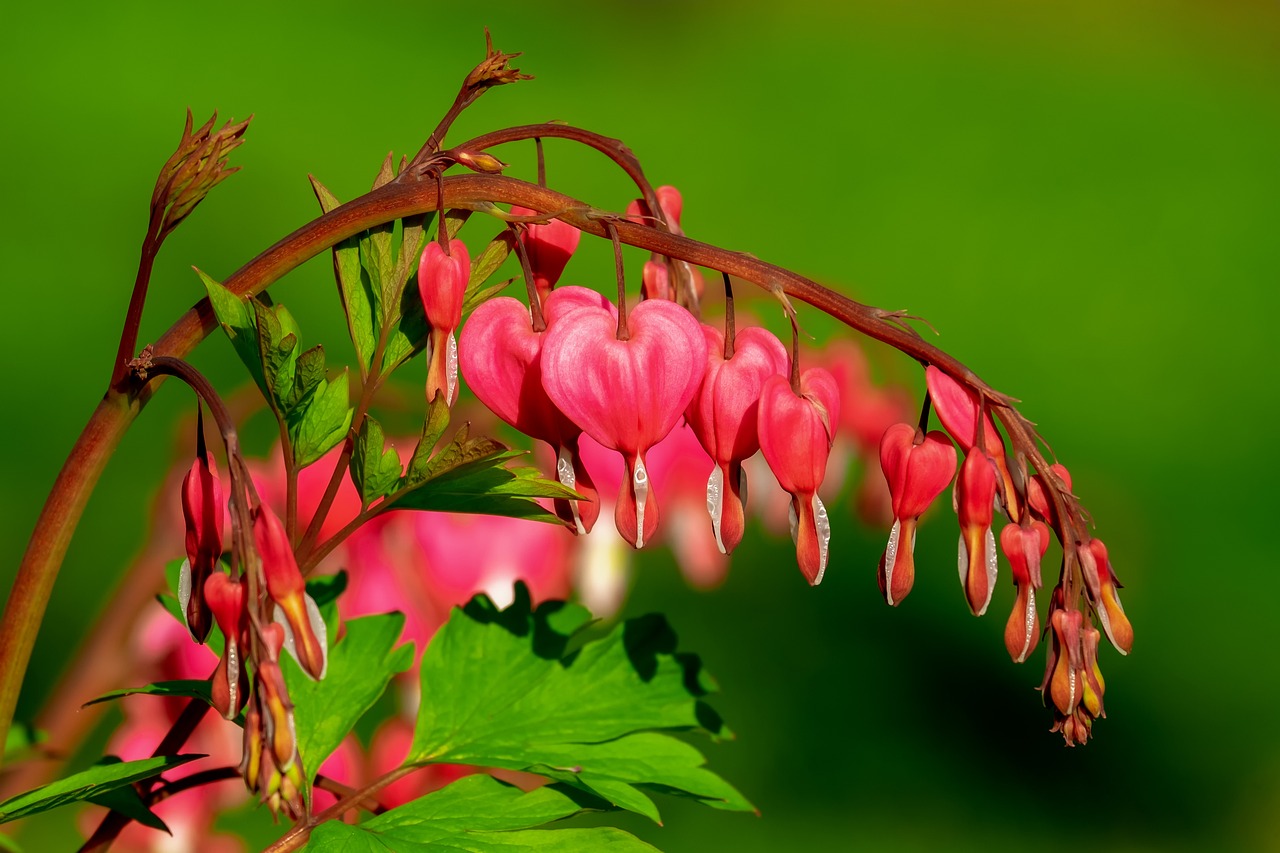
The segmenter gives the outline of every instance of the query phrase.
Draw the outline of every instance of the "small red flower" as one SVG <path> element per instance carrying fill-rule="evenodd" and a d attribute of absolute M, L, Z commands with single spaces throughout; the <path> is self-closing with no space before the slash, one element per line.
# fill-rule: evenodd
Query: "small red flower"
<path fill-rule="evenodd" d="M 248 623 L 245 588 L 242 583 L 233 580 L 221 570 L 210 575 L 204 583 L 203 594 L 224 637 L 224 650 L 210 683 L 214 707 L 227 720 L 235 719 L 247 701 L 249 690 L 248 672 L 244 660 L 246 650 L 243 642 Z"/>
<path fill-rule="evenodd" d="M 957 458 L 955 448 L 944 432 L 934 430 L 924 435 L 911 424 L 899 423 L 891 426 L 884 432 L 880 442 L 880 462 L 890 493 L 894 519 L 887 546 L 879 564 L 879 584 L 888 604 L 895 607 L 910 592 L 914 581 L 914 546 L 919 518 L 951 481 L 956 472 Z"/>
<path fill-rule="evenodd" d="M 302 669 L 313 679 L 323 678 L 327 663 L 326 642 L 326 628 L 315 603 L 305 591 L 305 582 L 298 568 L 295 556 L 284 527 L 276 515 L 265 505 L 259 504 L 253 511 L 253 532 L 256 547 L 260 556 L 268 594 L 277 607 L 276 620 L 283 622 L 286 633 L 285 645 L 296 657 Z"/>
<path fill-rule="evenodd" d="M 1000 473 L 999 491 L 1012 521 L 1020 521 L 1020 513 L 1006 460 L 1003 440 L 989 413 L 982 413 L 982 443 L 978 441 L 977 423 L 980 406 L 977 395 L 931 364 L 926 370 L 926 382 L 933 407 L 944 427 L 967 454 L 973 446 L 983 447 Z"/>
<path fill-rule="evenodd" d="M 203 440 L 203 429 L 198 427 L 197 457 L 183 480 L 181 500 L 185 524 L 185 546 L 187 557 L 179 580 L 179 597 L 189 631 L 197 643 L 204 643 L 213 624 L 201 592 L 207 579 L 217 567 L 222 553 L 224 501 L 215 461 L 209 456 Z"/>
<path fill-rule="evenodd" d="M 758 407 L 762 389 L 768 377 L 786 374 L 788 366 L 787 350 L 773 334 L 760 327 L 747 327 L 735 335 L 733 354 L 728 360 L 724 356 L 725 338 L 719 329 L 703 323 L 702 329 L 707 345 L 707 369 L 696 395 L 686 411 L 686 418 L 698 440 L 716 465 L 707 484 L 707 507 L 710 514 L 716 543 L 721 553 L 730 553 L 742 539 L 745 523 L 746 479 L 741 464 L 759 449 Z"/>
<path fill-rule="evenodd" d="M 1005 639 L 1007 650 L 1015 662 L 1023 663 L 1039 643 L 1040 623 L 1036 606 L 1035 591 L 1041 587 L 1041 560 L 1049 545 L 1050 535 L 1048 528 L 1041 522 L 1035 521 L 1024 527 L 1015 523 L 1009 523 L 1002 530 L 1000 540 L 1001 546 L 1009 562 L 1017 593 L 1015 603 L 1006 626 Z"/>
<path fill-rule="evenodd" d="M 790 511 L 799 567 L 812 586 L 820 583 L 828 561 L 830 524 L 826 509 L 817 493 L 825 476 L 828 458 L 840 414 L 839 390 L 832 375 L 822 368 L 810 368 L 801 374 L 798 395 L 785 376 L 773 375 L 766 380 L 761 393 L 758 412 L 758 432 L 762 453 L 782 488 L 792 496 Z"/>
<path fill-rule="evenodd" d="M 956 509 L 961 530 L 958 563 L 960 580 L 972 613 L 979 616 L 984 614 L 991 599 L 997 575 L 997 552 L 991 526 L 993 521 L 999 474 L 993 459 L 975 446 L 971 447 L 960 470 L 955 489 Z"/>
<path fill-rule="evenodd" d="M 1120 602 L 1118 592 L 1120 585 L 1113 572 L 1105 545 L 1099 539 L 1092 539 L 1076 548 L 1089 600 L 1109 640 L 1118 651 L 1127 655 L 1131 649 L 1133 641 L 1133 630 Z"/>
<path fill-rule="evenodd" d="M 446 401 L 452 404 L 457 398 L 457 347 L 454 332 L 461 322 L 462 305 L 470 276 L 471 266 L 467 248 L 461 240 L 450 240 L 447 253 L 437 241 L 429 241 L 423 251 L 418 270 L 418 288 L 430 326 L 431 352 L 426 390 L 427 400 L 433 400 L 437 392 L 444 393 Z"/>

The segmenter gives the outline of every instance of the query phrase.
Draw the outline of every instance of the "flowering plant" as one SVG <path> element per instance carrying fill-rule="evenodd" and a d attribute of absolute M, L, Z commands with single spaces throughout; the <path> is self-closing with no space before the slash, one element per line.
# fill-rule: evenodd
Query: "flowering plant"
<path fill-rule="evenodd" d="M 1061 546 L 1061 573 L 1048 598 L 1049 651 L 1041 689 L 1067 745 L 1086 742 L 1103 710 L 1100 637 L 1127 654 L 1133 640 L 1105 545 L 1094 538 L 1065 468 L 1047 459 L 1036 431 L 1008 398 L 922 337 L 906 314 L 866 307 L 784 269 L 685 237 L 680 193 L 650 184 L 632 153 L 617 141 L 564 123 L 510 127 L 445 148 L 454 119 L 488 89 L 527 79 L 492 45 L 416 156 L 383 162 L 371 192 L 345 205 L 313 178 L 322 214 L 222 281 L 199 272 L 207 296 L 154 344 L 136 348 L 152 263 L 163 241 L 222 179 L 249 123 L 187 127 L 157 183 L 139 269 L 108 392 L 57 482 L 10 597 L 0 635 L 0 727 L 7 728 L 51 583 L 77 516 L 113 446 L 165 376 L 181 380 L 198 396 L 195 453 L 179 488 L 183 540 L 153 647 L 171 657 L 157 680 L 97 698 L 178 703 L 158 733 L 129 718 L 116 743 L 122 756 L 0 803 L 0 821 L 87 799 L 108 809 L 83 849 L 149 842 L 122 834 L 131 824 L 157 831 L 180 817 L 202 835 L 212 815 L 162 817 L 159 803 L 235 777 L 288 826 L 272 850 L 455 846 L 649 849 L 612 827 L 546 828 L 580 812 L 629 810 L 658 820 L 653 793 L 675 794 L 731 811 L 753 808 L 676 730 L 726 738 L 730 731 L 706 702 L 715 685 L 658 615 L 599 628 L 573 593 L 599 613 L 617 605 L 590 544 L 610 529 L 634 549 L 668 535 L 695 580 L 711 581 L 741 540 L 752 503 L 782 508 L 803 578 L 816 586 L 829 566 L 835 524 L 822 497 L 843 430 L 884 472 L 864 483 L 864 511 L 891 524 L 877 576 L 887 603 L 898 606 L 914 585 L 915 532 L 922 516 L 954 480 L 962 593 L 975 616 L 987 611 L 998 574 L 996 511 L 1009 519 L 997 535 L 1018 592 L 1004 635 L 1011 658 L 1026 661 L 1043 635 L 1037 595 L 1052 534 Z M 305 259 L 329 250 L 356 363 L 332 372 L 321 346 L 303 350 L 298 322 L 266 290 Z M 234 408 L 183 356 L 216 327 L 225 333 L 279 427 L 279 465 L 256 462 L 242 453 Z M 803 352 L 795 300 L 807 303 L 923 364 L 928 393 L 914 418 L 897 391 L 873 384 L 857 351 Z M 601 151 L 634 182 L 640 198 L 615 214 L 548 188 L 540 143 L 553 136 Z M 373 414 L 389 377 L 421 353 L 428 367 L 420 431 L 406 442 L 389 435 Z M 618 297 L 559 282 L 584 234 L 612 241 Z M 734 279 L 761 286 L 790 322 L 790 346 L 762 327 L 737 327 Z M 538 183 L 506 178 L 492 147 L 535 139 Z M 500 422 L 547 445 L 553 478 L 490 435 Z M 630 304 L 622 245 L 648 249 L 639 304 Z M 701 269 L 720 272 L 725 296 L 722 323 L 701 321 L 716 298 Z M 503 294 L 516 280 L 493 280 L 513 256 L 528 302 Z M 498 232 L 479 249 L 463 240 L 491 220 Z M 351 735 L 368 719 L 377 725 L 367 751 Z M 467 417 L 464 384 L 484 406 Z M 205 443 L 206 408 L 220 440 Z M 390 686 L 401 707 L 378 710 Z M 571 550 L 586 559 L 571 577 Z"/>

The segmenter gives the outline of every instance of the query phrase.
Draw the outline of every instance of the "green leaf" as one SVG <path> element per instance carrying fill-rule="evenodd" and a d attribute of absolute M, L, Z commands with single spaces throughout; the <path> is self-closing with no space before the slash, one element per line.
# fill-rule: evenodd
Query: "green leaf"
<path fill-rule="evenodd" d="M 136 761 L 101 764 L 12 798 L 0 804 L 0 823 L 40 813 L 64 805 L 85 800 L 138 781 L 156 776 L 170 769 L 205 756 L 201 755 L 177 755 L 155 757 Z"/>
<path fill-rule="evenodd" d="M 416 285 L 416 272 L 401 292 L 397 312 L 393 319 L 382 361 L 384 375 L 389 374 L 410 358 L 425 348 L 430 328 L 425 315 L 425 309 Z"/>
<path fill-rule="evenodd" d="M 348 620 L 344 637 L 329 649 L 327 670 L 323 679 L 315 682 L 305 675 L 291 656 L 281 656 L 281 665 L 294 707 L 295 726 L 299 752 L 309 780 L 361 717 L 380 697 L 393 676 L 406 670 L 413 664 L 414 648 L 411 643 L 395 647 L 406 621 L 402 613 L 391 613 Z"/>
<path fill-rule="evenodd" d="M 105 693 L 85 703 L 84 707 L 91 705 L 114 700 L 131 695 L 146 695 L 170 697 L 182 697 L 199 699 L 212 706 L 209 680 L 189 680 L 158 681 L 140 687 L 119 689 Z"/>
<path fill-rule="evenodd" d="M 516 278 L 512 278 L 486 287 L 469 288 L 464 298 L 463 313 L 468 314 L 482 303 L 495 296 L 508 287 Z"/>
<path fill-rule="evenodd" d="M 509 229 L 504 229 L 472 260 L 471 273 L 467 289 L 468 293 L 480 287 L 502 264 L 510 254 L 515 244 L 514 232 Z"/>
<path fill-rule="evenodd" d="M 173 835 L 166 824 L 151 809 L 142 799 L 137 790 L 131 786 L 123 786 L 90 798 L 89 802 L 115 811 L 143 825 Z"/>
<path fill-rule="evenodd" d="M 340 571 L 332 575 L 319 575 L 311 577 L 306 581 L 306 593 L 310 595 L 322 612 L 342 594 L 348 586 L 349 578 L 346 571 Z"/>
<path fill-rule="evenodd" d="M 371 417 L 366 416 L 356 440 L 350 466 L 351 478 L 362 498 L 362 506 L 367 507 L 376 500 L 390 493 L 400 481 L 402 471 L 399 456 L 393 447 L 384 448 L 385 440 L 383 431 L 379 423 Z"/>
<path fill-rule="evenodd" d="M 403 486 L 410 487 L 416 486 L 427 479 L 432 451 L 442 435 L 449 422 L 450 410 L 442 392 L 438 391 L 436 397 L 429 404 L 422 432 L 411 458 L 404 476 Z"/>
<path fill-rule="evenodd" d="M 656 820 L 659 814 L 647 794 L 659 791 L 689 797 L 727 810 L 752 810 L 751 805 L 732 786 L 706 768 L 700 751 L 665 730 L 701 730 L 719 738 L 730 735 L 720 718 L 702 699 L 716 687 L 695 656 L 676 652 L 676 636 L 662 616 L 652 615 L 627 621 L 602 638 L 565 654 L 589 617 L 582 608 L 553 601 L 532 610 L 527 587 L 517 585 L 515 603 L 501 612 L 483 595 L 456 611 L 429 644 L 421 665 L 421 703 L 409 763 L 448 762 L 515 769 L 544 775 Z"/>
<path fill-rule="evenodd" d="M 285 417 L 296 463 L 301 468 L 314 462 L 345 438 L 349 430 L 353 414 L 350 404 L 349 379 L 348 373 L 345 368 L 333 381 L 320 381 L 308 404 L 292 411 Z"/>
<path fill-rule="evenodd" d="M 526 467 L 507 468 L 506 460 L 524 455 L 524 451 L 511 451 L 490 438 L 468 438 L 468 425 L 463 425 L 449 445 L 416 468 L 411 464 L 405 488 L 388 498 L 388 508 L 459 512 L 507 516 L 560 524 L 560 519 L 537 503 L 536 498 L 580 499 L 580 495 L 557 482 L 543 479 L 537 469 Z M 412 476 L 414 485 L 406 485 Z"/>
<path fill-rule="evenodd" d="M 32 750 L 47 740 L 47 733 L 26 723 L 15 720 L 7 733 L 0 764 L 6 765 L 19 758 L 25 753 Z"/>
<path fill-rule="evenodd" d="M 325 354 L 322 346 L 318 345 L 298 355 L 293 385 L 284 399 L 284 406 L 286 411 L 292 410 L 306 402 L 325 380 L 326 374 Z"/>
<path fill-rule="evenodd" d="M 356 236 L 335 245 L 332 250 L 335 277 L 346 315 L 349 333 L 359 361 L 362 379 L 367 376 L 372 365 L 378 334 L 369 283 L 363 276 L 359 253 L 360 237 Z M 313 189 L 323 211 L 327 213 L 339 206 L 339 201 L 314 176 L 310 176 Z"/>
<path fill-rule="evenodd" d="M 0 850 L 6 851 L 6 853 L 22 853 L 22 848 L 11 838 L 0 833 Z"/>
<path fill-rule="evenodd" d="M 265 381 L 258 337 L 258 326 L 249 303 L 229 290 L 197 268 L 196 272 L 203 283 L 218 321 L 230 340 L 234 349 L 264 394 L 269 392 Z"/>
<path fill-rule="evenodd" d="M 587 811 L 604 809 L 608 805 L 585 793 L 562 785 L 549 785 L 527 792 L 487 775 L 479 774 L 464 778 L 442 789 L 355 826 L 329 820 L 315 829 L 305 850 L 316 853 L 396 850 L 400 853 L 459 850 L 486 851 L 544 850 L 589 853 L 602 850 L 629 853 L 656 849 L 631 835 L 612 827 L 560 829 L 535 829 L 531 828 Z"/>

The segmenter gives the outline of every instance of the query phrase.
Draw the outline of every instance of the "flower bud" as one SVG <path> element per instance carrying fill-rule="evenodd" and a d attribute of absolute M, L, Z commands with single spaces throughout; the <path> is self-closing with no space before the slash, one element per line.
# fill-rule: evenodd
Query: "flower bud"
<path fill-rule="evenodd" d="M 248 622 L 244 584 L 233 580 L 223 572 L 217 571 L 210 575 L 204 585 L 204 597 L 225 638 L 224 650 L 210 682 L 214 706 L 224 718 L 230 720 L 236 717 L 247 701 L 249 689 L 248 675 L 243 658 L 243 638 Z"/>
<path fill-rule="evenodd" d="M 461 322 L 462 307 L 471 272 L 471 265 L 466 245 L 459 239 L 449 241 L 448 253 L 437 241 L 429 241 L 424 250 L 418 269 L 418 288 L 430 326 L 431 350 L 426 391 L 427 400 L 433 400 L 438 392 L 444 394 L 444 399 L 451 404 L 457 399 L 457 347 L 454 332 Z"/>
<path fill-rule="evenodd" d="M 1002 530 L 1000 540 L 1002 549 L 1008 559 L 1017 593 L 1015 603 L 1006 626 L 1005 639 L 1007 649 L 1014 662 L 1023 663 L 1039 643 L 1040 623 L 1036 606 L 1035 590 L 1041 587 L 1041 560 L 1048 547 L 1050 536 L 1048 529 L 1042 522 L 1036 521 L 1025 527 L 1010 522 Z"/>
<path fill-rule="evenodd" d="M 960 580 L 972 613 L 979 616 L 984 614 L 991 599 L 997 575 L 997 557 L 994 536 L 991 530 L 999 476 L 994 460 L 976 447 L 972 447 L 967 454 L 957 479 L 955 494 L 957 513 L 961 530 L 958 563 Z"/>
<path fill-rule="evenodd" d="M 212 626 L 212 618 L 202 594 L 206 580 L 215 570 L 221 557 L 224 507 L 222 491 L 215 462 L 208 454 L 203 441 L 203 433 L 198 426 L 197 457 L 183 480 L 181 500 L 185 524 L 185 547 L 187 558 L 183 565 L 179 582 L 179 598 L 188 629 L 196 643 L 204 643 Z"/>
<path fill-rule="evenodd" d="M 1092 539 L 1076 548 L 1089 600 L 1109 640 L 1118 651 L 1127 655 L 1131 649 L 1133 640 L 1133 630 L 1130 622 L 1125 614 L 1118 595 L 1119 582 L 1114 576 L 1105 545 L 1099 539 Z"/>
<path fill-rule="evenodd" d="M 956 450 L 944 432 L 932 431 L 925 435 L 918 435 L 918 430 L 909 424 L 897 423 L 885 430 L 880 442 L 880 458 L 882 470 L 889 489 L 894 520 L 886 549 L 881 558 L 879 569 L 879 585 L 889 604 L 895 607 L 911 591 L 914 579 L 913 551 L 919 518 L 951 481 L 956 471 Z"/>
<path fill-rule="evenodd" d="M 313 679 L 323 678 L 326 666 L 326 630 L 315 603 L 305 592 L 305 582 L 300 572 L 284 526 L 273 512 L 262 503 L 253 510 L 253 528 L 255 543 L 260 556 L 268 594 L 277 606 L 276 619 L 284 623 L 286 648 L 296 657 L 303 670 Z"/>

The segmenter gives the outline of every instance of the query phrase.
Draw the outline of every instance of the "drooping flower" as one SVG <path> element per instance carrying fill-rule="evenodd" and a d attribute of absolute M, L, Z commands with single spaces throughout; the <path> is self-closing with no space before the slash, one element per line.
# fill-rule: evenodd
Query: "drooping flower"
<path fill-rule="evenodd" d="M 957 459 L 955 448 L 945 434 L 935 430 L 923 435 L 911 424 L 900 423 L 890 426 L 884 433 L 880 442 L 881 467 L 889 489 L 894 520 L 886 548 L 879 565 L 879 584 L 888 604 L 895 607 L 910 592 L 914 581 L 914 548 L 919 518 L 933 501 L 949 484 L 956 471 Z"/>
<path fill-rule="evenodd" d="M 428 321 L 431 327 L 430 338 L 431 349 L 426 390 L 427 401 L 434 399 L 437 393 L 443 393 L 446 401 L 451 404 L 457 399 L 457 347 L 455 331 L 461 322 L 462 305 L 470 277 L 471 265 L 466 245 L 459 239 L 450 240 L 447 252 L 437 241 L 428 241 L 421 258 L 418 270 L 418 286 Z"/>
<path fill-rule="evenodd" d="M 557 477 L 563 485 L 576 490 L 587 499 L 579 502 L 556 501 L 556 511 L 579 535 L 590 531 L 598 515 L 599 505 L 593 481 L 582 461 L 577 445 L 582 429 L 560 411 L 543 388 L 541 355 L 546 332 L 533 330 L 528 307 L 511 297 L 497 297 L 484 302 L 471 315 L 461 334 L 460 359 L 463 377 L 476 396 L 497 416 L 529 437 L 546 442 L 556 454 Z M 603 295 L 583 287 L 564 287 L 551 293 L 542 309 L 549 328 L 578 308 L 592 307 L 612 312 L 612 306 Z"/>
<path fill-rule="evenodd" d="M 224 637 L 224 650 L 211 681 L 211 690 L 214 708 L 227 720 L 234 719 L 247 702 L 249 690 L 248 672 L 245 659 L 247 650 L 243 644 L 248 624 L 245 589 L 241 582 L 233 580 L 221 570 L 209 575 L 204 585 L 203 594 Z"/>
<path fill-rule="evenodd" d="M 1012 577 L 1017 590 L 1016 599 L 1005 629 L 1006 647 L 1012 659 L 1018 663 L 1024 662 L 1038 644 L 1040 633 L 1040 622 L 1036 605 L 1035 591 L 1041 587 L 1041 560 L 1049 545 L 1050 535 L 1048 528 L 1039 520 L 1023 526 L 1015 523 L 1008 523 L 1001 531 L 1000 544 L 1010 564 Z"/>
<path fill-rule="evenodd" d="M 260 503 L 252 512 L 254 541 L 260 557 L 268 594 L 276 606 L 276 620 L 283 623 L 285 631 L 285 646 L 294 654 L 303 670 L 313 679 L 322 679 L 327 665 L 326 628 L 314 600 L 308 595 L 284 526 L 272 510 Z"/>
<path fill-rule="evenodd" d="M 615 509 L 615 521 L 622 536 L 636 548 L 652 538 L 658 522 L 658 503 L 650 485 L 644 458 L 649 448 L 666 436 L 679 420 L 693 396 L 705 370 L 706 346 L 699 324 L 688 311 L 672 302 L 649 300 L 630 311 L 624 340 L 617 337 L 614 314 L 603 308 L 581 308 L 572 312 L 572 322 L 552 322 L 547 329 L 541 359 L 543 387 L 556 406 L 594 440 L 623 454 L 626 474 Z"/>
<path fill-rule="evenodd" d="M 831 374 L 821 368 L 809 368 L 800 375 L 798 394 L 785 376 L 773 375 L 766 380 L 761 392 L 758 411 L 758 435 L 762 453 L 782 488 L 791 495 L 792 538 L 796 545 L 799 567 L 812 586 L 820 583 L 827 565 L 830 535 L 830 524 L 826 509 L 817 493 L 826 474 L 826 465 L 840 415 L 839 391 Z"/>
<path fill-rule="evenodd" d="M 742 463 L 759 449 L 758 410 L 761 393 L 766 380 L 772 376 L 785 374 L 788 368 L 788 357 L 785 347 L 772 333 L 760 327 L 748 327 L 736 333 L 731 357 L 726 358 L 724 336 L 718 328 L 703 323 L 702 328 L 707 343 L 707 369 L 697 392 L 686 413 L 687 420 L 698 440 L 716 464 L 707 485 L 706 500 L 717 545 L 721 553 L 730 553 L 741 540 L 745 526 L 746 479 Z"/>
<path fill-rule="evenodd" d="M 1016 500 L 1016 493 L 1006 459 L 1003 440 L 988 411 L 983 412 L 981 442 L 977 426 L 980 404 L 977 395 L 931 364 L 926 369 L 926 382 L 933 407 L 944 427 L 967 454 L 975 445 L 984 449 L 1000 473 L 999 493 L 1011 521 L 1020 521 L 1020 508 Z"/>
<path fill-rule="evenodd" d="M 528 258 L 535 288 L 540 300 L 544 303 L 559 279 L 569 259 L 575 251 L 581 238 L 580 230 L 559 219 L 552 219 L 544 224 L 531 224 L 524 226 L 519 237 Z M 536 211 L 512 205 L 511 214 L 521 216 L 537 215 Z"/>
<path fill-rule="evenodd" d="M 1040 688 L 1056 714 L 1052 731 L 1061 731 L 1068 746 L 1086 743 L 1090 736 L 1092 721 L 1105 715 L 1102 699 L 1105 685 L 1097 661 L 1098 630 L 1091 625 L 1085 624 L 1081 611 L 1063 608 L 1060 595 L 1055 594 L 1050 619 L 1052 640 L 1047 662 L 1045 677 Z"/>
<path fill-rule="evenodd" d="M 224 502 L 215 460 L 209 455 L 204 441 L 201 415 L 197 427 L 197 455 L 182 483 L 182 507 L 185 524 L 185 547 L 187 558 L 180 573 L 179 598 L 189 631 L 197 643 L 204 643 L 212 626 L 211 616 L 202 594 L 206 580 L 216 569 L 222 553 Z"/>
<path fill-rule="evenodd" d="M 1076 548 L 1089 601 L 1110 642 L 1120 652 L 1127 655 L 1131 649 L 1133 640 L 1133 630 L 1120 602 L 1118 594 L 1119 583 L 1114 574 L 1105 545 L 1099 539 L 1092 539 Z"/>
<path fill-rule="evenodd" d="M 994 535 L 991 529 L 1000 474 L 992 458 L 973 445 L 969 450 L 961 467 L 955 489 L 956 510 L 961 530 L 958 563 L 960 581 L 972 614 L 979 616 L 984 614 L 990 602 L 997 575 L 997 554 Z"/>

